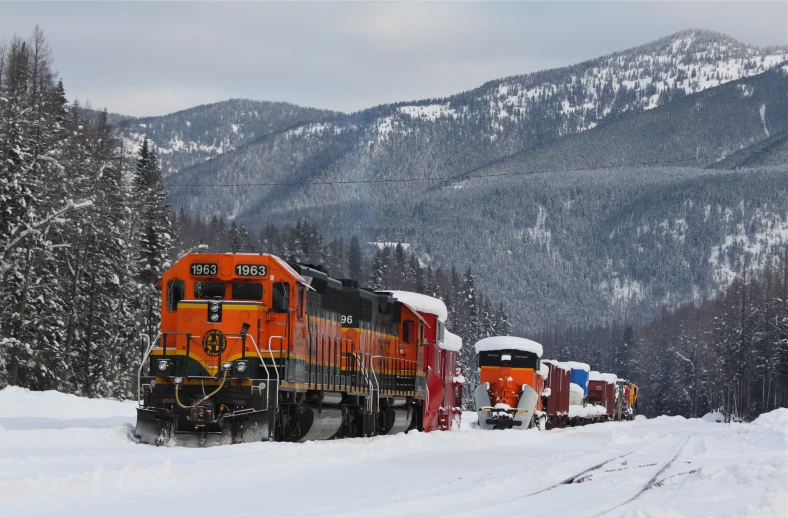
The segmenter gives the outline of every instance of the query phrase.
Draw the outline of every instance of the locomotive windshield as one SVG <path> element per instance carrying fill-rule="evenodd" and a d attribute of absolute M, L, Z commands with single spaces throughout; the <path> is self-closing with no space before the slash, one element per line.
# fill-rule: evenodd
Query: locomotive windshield
<path fill-rule="evenodd" d="M 538 358 L 536 354 L 529 352 L 513 350 L 504 350 L 502 351 L 484 351 L 479 354 L 479 366 L 486 366 L 522 368 L 529 368 L 534 369 L 538 368 Z"/>
<path fill-rule="evenodd" d="M 263 287 L 262 283 L 256 282 L 238 282 L 232 284 L 232 300 L 262 300 L 263 296 Z"/>
<path fill-rule="evenodd" d="M 221 282 L 205 282 L 199 281 L 194 283 L 194 295 L 195 299 L 217 299 L 215 298 L 223 299 L 225 296 L 225 284 Z"/>

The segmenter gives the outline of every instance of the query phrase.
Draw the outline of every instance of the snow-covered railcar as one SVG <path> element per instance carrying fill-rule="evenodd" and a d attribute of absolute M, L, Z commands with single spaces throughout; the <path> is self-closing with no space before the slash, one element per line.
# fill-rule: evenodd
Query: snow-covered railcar
<path fill-rule="evenodd" d="M 573 361 L 569 361 L 565 362 L 562 362 L 564 366 L 569 368 L 571 372 L 570 377 L 570 382 L 577 387 L 583 390 L 580 394 L 577 390 L 573 391 L 572 398 L 570 404 L 573 405 L 584 405 L 586 401 L 589 391 L 589 380 L 590 366 L 585 363 Z"/>
<path fill-rule="evenodd" d="M 541 344 L 527 339 L 509 336 L 499 336 L 482 339 L 475 344 L 480 374 L 480 384 L 473 392 L 479 427 L 486 429 L 503 429 L 515 427 L 527 428 L 536 425 L 544 429 L 547 417 L 543 412 L 541 399 L 546 371 L 542 369 L 540 361 L 543 351 Z"/>
<path fill-rule="evenodd" d="M 353 282 L 333 279 L 318 267 L 287 262 L 268 254 L 190 254 L 180 260 L 161 277 L 161 331 L 145 353 L 151 358 L 145 375 L 140 370 L 139 389 L 140 404 L 135 432 L 142 442 L 160 444 L 175 436 L 203 444 L 210 439 L 230 442 L 266 440 L 298 441 L 391 434 L 412 429 L 422 430 L 427 390 L 424 350 L 426 323 L 423 313 L 392 296 L 361 289 Z"/>
<path fill-rule="evenodd" d="M 633 420 L 635 415 L 637 398 L 638 387 L 629 381 L 624 379 L 617 379 L 616 384 L 616 408 L 615 419 L 620 421 L 623 420 Z"/>
<path fill-rule="evenodd" d="M 547 428 L 564 427 L 568 422 L 569 417 L 570 395 L 570 377 L 571 369 L 563 363 L 553 360 L 542 360 L 542 365 L 548 368 L 548 375 L 542 397 L 543 401 L 543 407 L 547 416 Z"/>
<path fill-rule="evenodd" d="M 461 407 L 464 378 L 457 368 L 458 354 L 462 346 L 462 339 L 447 330 L 445 324 L 448 314 L 445 304 L 439 299 L 421 294 L 403 291 L 388 291 L 383 293 L 387 293 L 417 311 L 425 321 L 423 348 L 427 390 L 427 397 L 422 420 L 424 431 L 443 430 L 450 430 L 454 427 L 459 427 L 462 413 Z"/>
<path fill-rule="evenodd" d="M 589 404 L 601 406 L 605 409 L 607 419 L 615 419 L 617 399 L 616 398 L 616 382 L 618 378 L 615 374 L 605 373 L 601 373 L 597 371 L 591 371 L 589 375 L 589 391 L 587 401 Z"/>

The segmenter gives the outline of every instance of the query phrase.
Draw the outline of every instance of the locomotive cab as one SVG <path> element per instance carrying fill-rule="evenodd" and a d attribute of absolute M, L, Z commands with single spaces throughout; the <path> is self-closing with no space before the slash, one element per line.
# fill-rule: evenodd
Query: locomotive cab
<path fill-rule="evenodd" d="M 519 337 L 487 337 L 475 344 L 480 376 L 480 384 L 474 392 L 475 405 L 477 410 L 479 427 L 487 429 L 504 429 L 514 427 L 526 428 L 532 425 L 545 379 L 540 375 L 541 369 L 540 359 L 542 354 L 542 345 Z"/>
<path fill-rule="evenodd" d="M 196 435 L 203 444 L 208 437 L 249 441 L 267 439 L 271 437 L 277 385 L 281 374 L 276 368 L 276 359 L 286 338 L 303 336 L 303 310 L 306 281 L 283 261 L 273 256 L 249 254 L 195 254 L 176 263 L 162 278 L 161 332 L 149 349 L 150 359 L 147 375 L 141 375 L 139 389 L 142 406 L 138 410 L 136 434 L 143 442 L 160 443 L 163 429 L 169 434 Z"/>

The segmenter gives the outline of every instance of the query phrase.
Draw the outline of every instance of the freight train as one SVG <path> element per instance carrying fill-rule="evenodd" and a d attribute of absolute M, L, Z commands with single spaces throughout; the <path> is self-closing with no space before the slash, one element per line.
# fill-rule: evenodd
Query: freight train
<path fill-rule="evenodd" d="M 135 435 L 145 444 L 205 444 L 259 441 L 302 441 L 333 438 L 387 435 L 414 430 L 448 430 L 459 425 L 464 377 L 456 370 L 457 356 L 463 341 L 445 328 L 447 308 L 440 299 L 399 291 L 373 291 L 359 287 L 355 281 L 330 277 L 321 267 L 286 261 L 270 254 L 186 254 L 161 277 L 161 326 L 159 335 L 149 343 L 138 376 L 138 401 Z"/>
<path fill-rule="evenodd" d="M 561 362 L 546 359 L 542 360 L 543 348 L 541 344 L 527 339 L 509 336 L 484 338 L 475 344 L 480 381 L 474 392 L 474 400 L 478 418 L 478 426 L 483 429 L 538 428 L 542 430 L 559 427 L 580 425 L 609 420 L 633 420 L 637 406 L 638 389 L 636 385 L 613 374 L 591 371 L 588 364 L 577 362 Z"/>

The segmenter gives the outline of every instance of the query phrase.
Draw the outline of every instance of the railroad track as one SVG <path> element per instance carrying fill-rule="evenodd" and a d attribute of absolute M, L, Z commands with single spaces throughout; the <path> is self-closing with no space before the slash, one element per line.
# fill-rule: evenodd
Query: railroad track
<path fill-rule="evenodd" d="M 675 450 L 675 452 L 669 460 L 661 465 L 660 469 L 653 475 L 651 479 L 638 490 L 634 495 L 627 499 L 609 506 L 593 515 L 593 517 L 603 516 L 630 503 L 635 500 L 648 490 L 656 486 L 660 485 L 662 481 L 657 481 L 658 477 L 668 469 L 678 457 L 686 444 L 693 435 L 688 435 Z"/>
<path fill-rule="evenodd" d="M 666 434 L 621 454 L 610 457 L 602 461 L 559 481 L 530 492 L 514 496 L 507 500 L 512 501 L 525 499 L 571 484 L 581 482 L 589 477 L 594 472 L 613 462 L 622 460 L 654 444 L 668 436 Z M 445 510 L 448 512 L 454 511 L 461 512 L 478 509 L 489 509 L 490 504 L 479 504 L 481 505 L 465 506 Z"/>
<path fill-rule="evenodd" d="M 613 462 L 624 459 L 648 447 L 665 438 L 668 435 L 664 435 L 656 439 L 622 454 L 612 457 L 560 481 L 535 491 L 514 497 L 514 499 L 521 499 L 531 497 L 560 487 L 566 485 L 581 482 L 589 478 L 592 473 Z"/>

